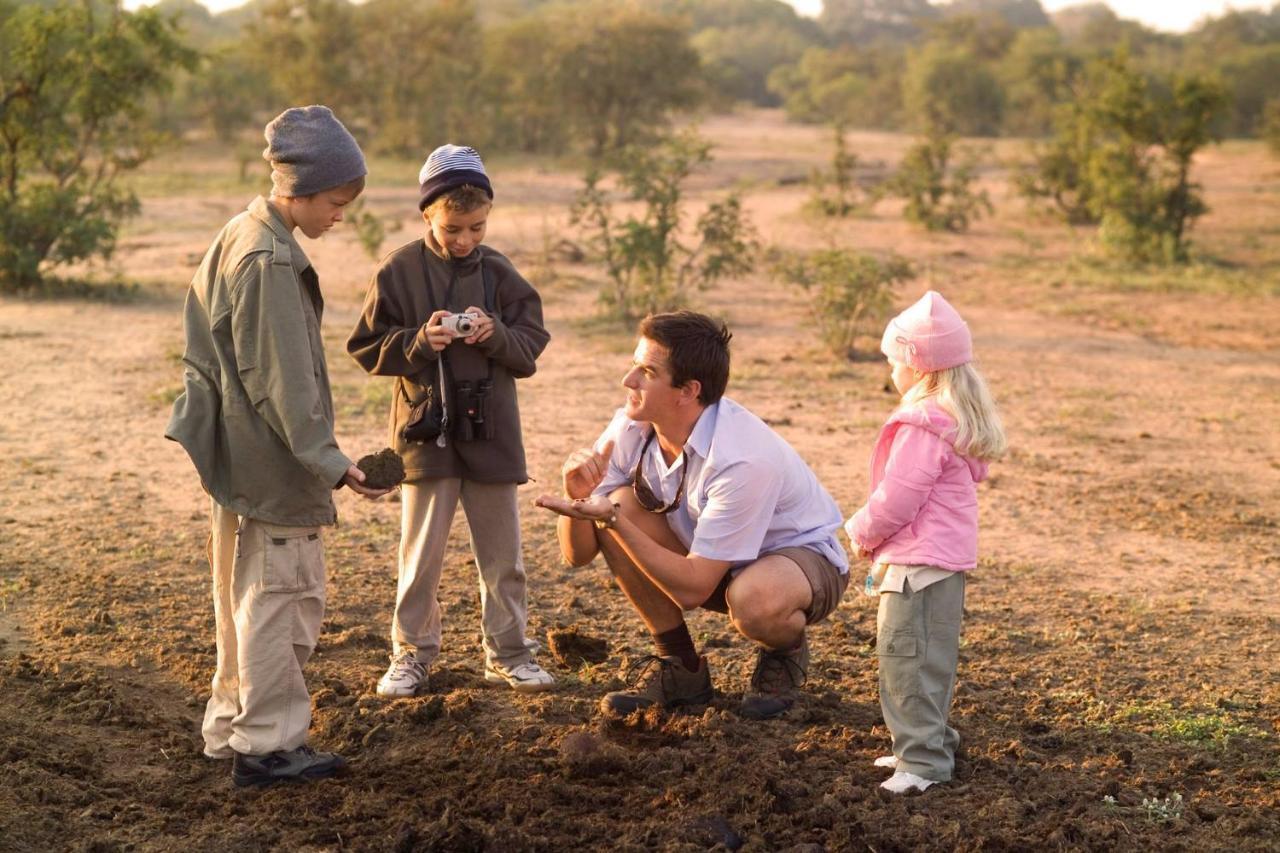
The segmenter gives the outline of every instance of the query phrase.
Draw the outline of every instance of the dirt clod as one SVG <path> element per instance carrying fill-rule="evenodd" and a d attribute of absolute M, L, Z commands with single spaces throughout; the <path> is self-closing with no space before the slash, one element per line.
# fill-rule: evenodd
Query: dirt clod
<path fill-rule="evenodd" d="M 577 626 L 549 630 L 547 634 L 548 645 L 554 657 L 565 666 L 576 669 L 587 663 L 600 663 L 608 659 L 609 645 L 607 640 L 587 635 L 580 632 Z"/>
<path fill-rule="evenodd" d="M 364 456 L 357 463 L 357 467 L 366 474 L 365 485 L 371 488 L 382 489 L 391 488 L 400 484 L 405 479 L 405 469 L 402 459 L 396 451 L 390 448 L 386 448 L 377 453 Z"/>

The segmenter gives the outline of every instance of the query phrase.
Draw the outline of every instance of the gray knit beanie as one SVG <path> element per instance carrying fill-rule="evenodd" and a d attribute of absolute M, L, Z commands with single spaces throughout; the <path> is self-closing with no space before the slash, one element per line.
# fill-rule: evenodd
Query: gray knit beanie
<path fill-rule="evenodd" d="M 268 145 L 262 156 L 271 164 L 274 194 L 283 197 L 306 196 L 350 182 L 367 174 L 365 159 L 356 141 L 328 107 L 319 105 L 287 109 L 269 123 L 263 132 Z"/>

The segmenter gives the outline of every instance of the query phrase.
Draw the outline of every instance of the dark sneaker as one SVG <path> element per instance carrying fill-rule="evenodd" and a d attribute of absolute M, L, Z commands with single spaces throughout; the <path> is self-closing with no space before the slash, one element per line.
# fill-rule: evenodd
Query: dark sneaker
<path fill-rule="evenodd" d="M 740 716 L 756 720 L 768 719 L 781 715 L 793 705 L 798 689 L 806 682 L 809 663 L 809 650 L 806 635 L 798 649 L 783 651 L 761 648 L 758 653 L 757 664 L 750 682 L 750 691 L 745 694 L 739 708 Z"/>
<path fill-rule="evenodd" d="M 238 753 L 234 756 L 232 774 L 235 785 L 240 787 L 268 785 L 283 781 L 310 781 L 332 776 L 346 767 L 346 762 L 341 756 L 334 753 L 318 752 L 305 745 L 294 750 L 278 751 L 264 755 L 253 755 Z"/>
<path fill-rule="evenodd" d="M 657 705 L 665 710 L 686 706 L 708 704 L 713 695 L 708 663 L 701 657 L 698 671 L 689 671 L 677 657 L 663 657 L 647 655 L 634 662 L 628 669 L 625 680 L 632 689 L 609 693 L 601 700 L 601 709 L 608 716 L 623 717 L 637 710 Z"/>

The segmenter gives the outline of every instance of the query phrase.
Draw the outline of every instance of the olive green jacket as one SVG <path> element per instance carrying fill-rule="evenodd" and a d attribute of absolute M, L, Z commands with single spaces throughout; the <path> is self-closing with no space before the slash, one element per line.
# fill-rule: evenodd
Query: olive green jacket
<path fill-rule="evenodd" d="M 177 398 L 165 436 L 184 446 L 212 498 L 235 513 L 271 523 L 304 526 L 335 523 L 337 515 L 331 494 L 352 463 L 339 449 L 334 437 L 334 411 L 320 328 L 323 304 L 316 273 L 286 224 L 264 198 L 259 197 L 220 231 L 194 276 L 184 305 L 185 354 L 184 392 Z"/>

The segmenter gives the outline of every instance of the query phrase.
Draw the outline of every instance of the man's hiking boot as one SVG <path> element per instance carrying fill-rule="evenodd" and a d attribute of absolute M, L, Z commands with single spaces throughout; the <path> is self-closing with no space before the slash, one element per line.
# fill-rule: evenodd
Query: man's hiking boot
<path fill-rule="evenodd" d="M 623 717 L 637 710 L 657 705 L 665 710 L 686 706 L 707 704 L 712 700 L 713 692 L 708 665 L 704 657 L 699 659 L 699 670 L 689 671 L 677 657 L 663 657 L 647 655 L 635 661 L 628 669 L 625 679 L 631 689 L 609 693 L 601 700 L 601 709 L 606 716 Z"/>
<path fill-rule="evenodd" d="M 235 754 L 232 772 L 234 784 L 239 787 L 268 785 L 284 781 L 311 781 L 331 776 L 346 768 L 346 761 L 336 753 L 318 752 L 305 745 L 292 750 L 282 750 L 263 755 Z"/>
<path fill-rule="evenodd" d="M 744 696 L 739 708 L 739 714 L 747 719 L 762 720 L 779 716 L 791 707 L 795 700 L 798 689 L 806 682 L 809 663 L 809 649 L 806 635 L 798 648 L 791 650 L 773 650 L 761 648 L 758 653 L 756 668 L 750 682 L 750 689 Z"/>

